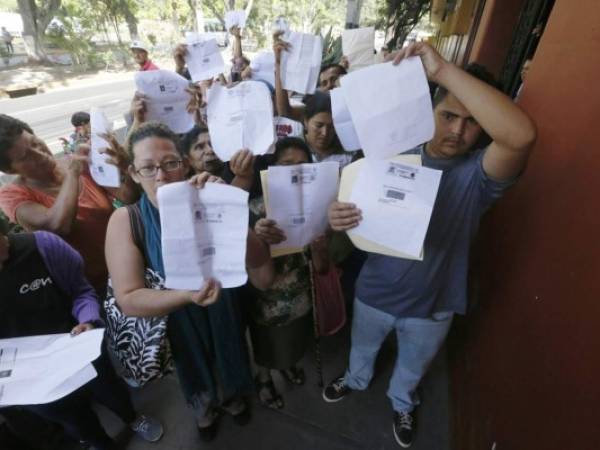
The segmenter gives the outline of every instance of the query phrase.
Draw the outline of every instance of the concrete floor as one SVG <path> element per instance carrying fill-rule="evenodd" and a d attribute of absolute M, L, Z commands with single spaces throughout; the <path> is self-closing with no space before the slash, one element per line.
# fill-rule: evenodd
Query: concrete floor
<path fill-rule="evenodd" d="M 186 407 L 175 376 L 170 376 L 132 393 L 138 410 L 154 416 L 164 422 L 165 434 L 161 441 L 154 444 L 146 443 L 135 437 L 126 436 L 128 450 L 204 449 L 227 450 L 306 450 L 376 450 L 399 449 L 392 434 L 392 410 L 385 394 L 395 355 L 395 341 L 388 338 L 379 356 L 376 376 L 368 391 L 354 392 L 342 401 L 332 404 L 324 403 L 318 386 L 313 354 L 307 355 L 303 362 L 308 381 L 304 386 L 292 388 L 275 374 L 275 382 L 284 397 L 286 407 L 278 412 L 264 408 L 253 398 L 252 421 L 244 427 L 237 426 L 230 417 L 221 418 L 218 438 L 207 444 L 198 439 L 192 414 Z M 418 413 L 418 435 L 412 450 L 449 450 L 448 384 L 445 352 L 441 351 L 422 385 L 422 404 Z M 349 329 L 344 329 L 338 335 L 322 339 L 321 350 L 326 382 L 341 374 L 345 368 L 349 345 Z M 105 411 L 101 411 L 101 416 L 112 436 L 123 430 Z"/>

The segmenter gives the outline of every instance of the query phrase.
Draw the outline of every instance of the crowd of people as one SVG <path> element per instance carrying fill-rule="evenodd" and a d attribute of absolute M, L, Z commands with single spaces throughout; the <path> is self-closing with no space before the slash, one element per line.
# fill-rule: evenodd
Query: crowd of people
<path fill-rule="evenodd" d="M 221 161 L 213 150 L 206 120 L 206 91 L 213 82 L 230 86 L 252 77 L 251 61 L 242 54 L 242 32 L 233 28 L 234 60 L 230 75 L 189 85 L 193 97 L 188 107 L 197 122 L 189 132 L 179 136 L 163 124 L 146 121 L 146 99 L 137 93 L 131 102 L 131 124 L 124 144 L 108 135 L 107 161 L 120 168 L 120 188 L 105 188 L 94 183 L 89 170 L 89 115 L 80 112 L 73 116 L 74 133 L 63 158 L 53 156 L 45 142 L 24 121 L 0 114 L 0 171 L 17 176 L 12 183 L 0 188 L 0 207 L 11 222 L 26 230 L 22 233 L 0 232 L 0 338 L 56 333 L 80 334 L 93 328 L 108 327 L 101 357 L 94 364 L 99 376 L 70 395 L 47 405 L 25 406 L 26 410 L 62 426 L 67 434 L 98 449 L 114 448 L 116 444 L 105 432 L 90 406 L 92 401 L 103 403 L 145 440 L 157 441 L 163 432 L 160 422 L 133 409 L 126 384 L 151 389 L 147 382 L 174 367 L 202 440 L 210 441 L 216 436 L 220 415 L 229 413 L 240 426 L 251 421 L 249 395 L 254 391 L 261 406 L 276 409 L 285 408 L 285 400 L 273 382 L 272 373 L 277 370 L 291 385 L 302 386 L 306 378 L 300 363 L 313 337 L 315 274 L 333 273 L 338 279 L 352 315 L 350 352 L 346 371 L 323 388 L 324 402 L 338 402 L 355 390 L 366 390 L 374 374 L 376 356 L 387 334 L 395 332 L 399 347 L 387 394 L 395 411 L 391 420 L 397 444 L 407 449 L 415 438 L 415 410 L 420 402 L 416 389 L 444 341 L 455 314 L 466 313 L 469 252 L 482 214 L 516 181 L 524 169 L 536 136 L 534 123 L 518 106 L 493 86 L 493 79 L 479 67 L 462 69 L 446 61 L 427 43 L 414 43 L 387 56 L 396 66 L 410 56 L 420 57 L 429 80 L 437 86 L 433 95 L 434 138 L 407 152 L 421 156 L 423 166 L 443 171 L 424 246 L 424 259 L 419 261 L 363 252 L 353 247 L 346 233 L 362 221 L 362 213 L 353 203 L 333 202 L 328 211 L 329 230 L 300 252 L 272 258 L 268 247 L 286 240 L 284 231 L 266 213 L 259 172 L 271 166 L 339 162 L 340 170 L 363 155 L 343 150 L 335 132 L 329 92 L 349 70 L 345 60 L 321 68 L 316 92 L 296 102 L 281 82 L 281 55 L 290 49 L 280 33 L 274 36 L 274 86 L 268 83 L 277 117 L 300 123 L 299 137 L 282 133 L 269 154 L 257 156 L 242 148 L 228 161 Z M 240 288 L 222 288 L 218 280 L 208 279 L 198 291 L 165 289 L 157 190 L 168 183 L 187 181 L 199 190 L 209 183 L 226 183 L 250 192 L 246 254 L 247 284 Z M 116 323 L 120 326 L 143 324 L 162 333 L 159 346 L 163 354 L 161 368 L 141 359 L 126 371 L 131 360 L 118 354 Z M 140 71 L 158 70 L 141 41 L 130 47 Z M 185 44 L 174 49 L 176 72 L 189 79 Z"/>

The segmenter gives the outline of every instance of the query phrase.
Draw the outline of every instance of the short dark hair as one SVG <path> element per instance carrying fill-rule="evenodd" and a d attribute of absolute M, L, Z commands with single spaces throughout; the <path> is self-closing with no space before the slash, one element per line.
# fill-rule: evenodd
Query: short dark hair
<path fill-rule="evenodd" d="M 134 161 L 134 155 L 133 148 L 135 144 L 147 138 L 156 137 L 170 140 L 174 145 L 178 152 L 183 156 L 185 156 L 182 152 L 179 137 L 167 126 L 158 122 L 149 122 L 142 125 L 131 133 L 128 139 L 127 149 L 129 154 L 130 160 Z"/>
<path fill-rule="evenodd" d="M 87 124 L 90 122 L 90 114 L 86 112 L 82 111 L 81 111 L 74 113 L 71 117 L 71 124 L 75 127 L 76 127 Z"/>
<path fill-rule="evenodd" d="M 305 103 L 304 116 L 305 119 L 308 120 L 313 117 L 313 116 L 322 112 L 326 112 L 331 113 L 331 100 L 329 92 L 315 91 L 312 95 L 303 97 L 303 102 Z"/>
<path fill-rule="evenodd" d="M 472 63 L 467 65 L 464 70 L 471 75 L 480 80 L 493 87 L 498 88 L 498 84 L 493 75 L 487 70 L 485 66 L 476 63 Z M 433 96 L 433 106 L 434 108 L 447 96 L 448 92 L 444 87 L 438 85 Z"/>
<path fill-rule="evenodd" d="M 16 118 L 4 114 L 0 114 L 0 170 L 5 171 L 9 171 L 11 163 L 7 153 L 14 146 L 15 142 L 25 130 L 33 135 L 34 133 L 30 126 L 24 122 Z"/>
<path fill-rule="evenodd" d="M 322 66 L 319 72 L 319 78 L 322 73 L 332 68 L 336 68 L 340 71 L 341 75 L 345 75 L 348 73 L 347 72 L 346 68 L 341 65 L 337 63 L 333 63 Z"/>
<path fill-rule="evenodd" d="M 275 150 L 273 154 L 273 163 L 276 163 L 279 159 L 284 151 L 290 148 L 296 148 L 304 152 L 309 162 L 312 162 L 312 155 L 310 150 L 308 146 L 305 141 L 299 138 L 295 137 L 288 137 L 280 139 L 276 142 L 275 146 Z"/>
<path fill-rule="evenodd" d="M 194 125 L 194 126 L 191 130 L 184 134 L 180 141 L 180 151 L 182 154 L 189 155 L 192 147 L 200 134 L 207 133 L 209 132 L 208 128 L 205 126 Z"/>

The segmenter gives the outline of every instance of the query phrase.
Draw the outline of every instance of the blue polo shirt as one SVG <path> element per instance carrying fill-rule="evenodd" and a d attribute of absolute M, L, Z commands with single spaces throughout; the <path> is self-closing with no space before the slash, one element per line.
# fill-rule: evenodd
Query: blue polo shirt
<path fill-rule="evenodd" d="M 467 305 L 467 278 L 470 246 L 478 230 L 481 216 L 516 180 L 500 182 L 490 179 L 483 171 L 482 160 L 486 150 L 480 150 L 452 159 L 431 159 L 420 146 L 406 153 L 420 153 L 423 166 L 443 171 L 438 192 L 424 244 L 424 261 L 417 261 L 370 253 L 362 269 L 356 284 L 356 296 L 361 302 L 398 317 L 412 317 L 427 318 L 438 312 L 450 312 L 465 314 Z"/>

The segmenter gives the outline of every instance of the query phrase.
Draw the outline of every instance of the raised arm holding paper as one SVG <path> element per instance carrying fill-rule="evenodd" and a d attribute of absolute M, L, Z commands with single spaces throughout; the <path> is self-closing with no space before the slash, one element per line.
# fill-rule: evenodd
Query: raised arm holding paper
<path fill-rule="evenodd" d="M 396 70 L 402 70 L 407 58 L 415 55 L 420 58 L 428 78 L 440 86 L 434 100 L 435 131 L 428 142 L 409 151 L 420 156 L 424 167 L 442 171 L 440 184 L 424 243 L 424 260 L 417 261 L 370 253 L 357 281 L 349 365 L 344 375 L 335 380 L 324 389 L 323 396 L 328 401 L 338 401 L 353 390 L 365 390 L 372 378 L 375 358 L 385 335 L 395 329 L 400 348 L 388 393 L 394 410 L 393 427 L 396 440 L 404 447 L 410 446 L 414 436 L 414 410 L 419 403 L 416 389 L 438 350 L 444 341 L 455 313 L 465 314 L 467 306 L 467 275 L 470 248 L 482 215 L 514 182 L 525 166 L 529 152 L 536 138 L 535 127 L 530 118 L 506 96 L 480 79 L 446 61 L 427 43 L 412 44 L 392 56 Z M 365 213 L 352 204 L 335 202 L 329 209 L 330 224 L 334 230 L 351 230 L 361 222 Z M 486 149 L 476 149 L 476 143 L 483 130 L 494 140 Z M 403 86 L 387 85 L 378 88 L 393 93 Z"/>

